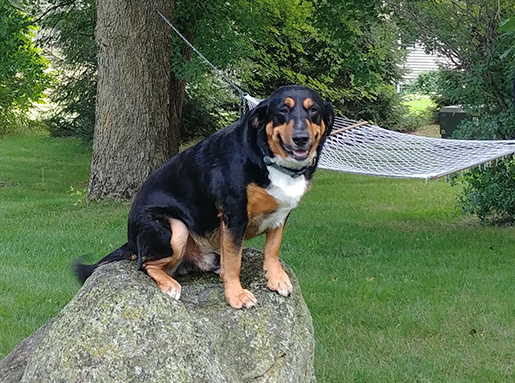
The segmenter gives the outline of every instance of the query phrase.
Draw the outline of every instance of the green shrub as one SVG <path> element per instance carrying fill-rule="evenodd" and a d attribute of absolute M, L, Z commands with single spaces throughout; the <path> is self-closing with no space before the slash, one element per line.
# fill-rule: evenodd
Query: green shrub
<path fill-rule="evenodd" d="M 180 125 L 180 139 L 181 143 L 185 143 L 201 139 L 230 124 L 238 118 L 238 105 L 239 99 L 223 81 L 218 77 L 214 75 L 207 75 L 188 86 L 182 110 Z"/>
<path fill-rule="evenodd" d="M 37 29 L 32 25 L 33 20 L 20 10 L 12 6 L 8 1 L 0 0 L 0 129 L 0 136 L 18 133 L 31 127 L 31 122 L 28 116 L 30 110 L 34 103 L 40 102 L 44 96 L 44 92 L 53 85 L 53 75 L 47 71 L 48 63 L 39 50 L 33 42 Z"/>
<path fill-rule="evenodd" d="M 43 121 L 46 127 L 52 137 L 75 137 L 80 139 L 86 143 L 91 143 L 93 138 L 94 126 L 94 108 L 92 108 L 92 115 L 90 119 L 84 118 L 89 115 L 89 113 L 85 115 L 75 116 L 77 118 L 71 118 L 63 113 L 58 113 Z"/>
<path fill-rule="evenodd" d="M 492 164 L 487 166 L 476 167 L 464 173 L 462 182 L 464 186 L 462 191 L 458 198 L 458 205 L 461 209 L 463 213 L 476 215 L 483 224 L 488 224 L 511 223 L 515 222 L 515 159 L 512 157 L 499 160 Z"/>
<path fill-rule="evenodd" d="M 482 166 L 466 171 L 461 181 L 463 189 L 458 199 L 458 205 L 464 213 L 476 215 L 484 225 L 490 225 L 511 222 L 515 222 L 515 160 L 512 156 L 498 161 L 490 166 Z M 484 112 L 478 116 L 462 121 L 452 136 L 463 139 L 513 139 L 515 134 L 515 114 L 512 110 L 494 113 Z"/>
<path fill-rule="evenodd" d="M 430 71 L 421 72 L 415 79 L 415 80 L 403 86 L 404 93 L 409 94 L 417 94 L 432 95 L 437 93 L 439 89 L 438 85 L 439 77 L 439 70 L 434 70 Z"/>
<path fill-rule="evenodd" d="M 0 118 L 0 137 L 15 135 L 30 132 L 37 132 L 35 131 L 44 132 L 45 130 L 45 124 L 38 120 L 33 120 L 28 117 L 25 113 L 21 112 L 12 111 L 8 111 L 9 113 L 4 113 Z"/>
<path fill-rule="evenodd" d="M 219 129 L 219 122 L 213 114 L 208 109 L 201 99 L 194 99 L 187 95 L 183 106 L 180 127 L 180 139 L 181 143 L 197 140 L 205 137 L 213 133 Z"/>
<path fill-rule="evenodd" d="M 425 111 L 421 111 L 412 113 L 408 113 L 400 117 L 397 123 L 391 127 L 391 129 L 402 132 L 413 132 L 423 127 L 424 126 L 432 124 L 434 122 L 434 118 L 433 113 L 429 110 Z"/>
<path fill-rule="evenodd" d="M 477 167 L 464 172 L 464 176 L 452 184 L 460 183 L 464 186 L 458 200 L 458 205 L 463 213 L 476 215 L 480 220 L 482 224 L 488 225 L 515 222 L 515 158 L 512 156 L 499 160 L 490 165 Z M 513 139 L 515 132 L 515 113 L 511 111 L 507 111 L 489 114 L 485 114 L 462 121 L 453 135 L 455 138 L 468 139 Z"/>
<path fill-rule="evenodd" d="M 479 111 L 476 116 L 472 111 L 471 113 L 472 117 L 462 121 L 458 126 L 458 128 L 453 134 L 453 138 L 466 139 L 495 140 L 506 139 L 511 139 L 515 138 L 515 113 L 510 110 L 506 111 L 500 111 L 493 113 L 488 113 Z"/>
<path fill-rule="evenodd" d="M 333 103 L 336 110 L 340 111 L 343 115 L 353 119 L 369 121 L 392 130 L 403 131 L 412 131 L 411 124 L 405 121 L 405 117 L 410 114 L 408 106 L 402 103 L 401 95 L 397 93 L 395 86 L 391 85 L 382 85 L 372 91 L 359 96 L 350 92 L 350 94 Z"/>

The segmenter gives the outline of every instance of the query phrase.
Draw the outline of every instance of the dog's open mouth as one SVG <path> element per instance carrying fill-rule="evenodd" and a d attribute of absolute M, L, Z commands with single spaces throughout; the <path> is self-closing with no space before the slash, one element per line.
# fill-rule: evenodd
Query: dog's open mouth
<path fill-rule="evenodd" d="M 304 149 L 295 149 L 287 147 L 282 140 L 283 139 L 280 139 L 280 143 L 283 149 L 285 150 L 289 157 L 297 161 L 304 161 L 308 159 L 309 155 L 310 148 Z"/>
<path fill-rule="evenodd" d="M 291 153 L 291 157 L 299 161 L 303 161 L 307 159 L 309 155 L 309 151 L 307 150 L 292 150 Z"/>

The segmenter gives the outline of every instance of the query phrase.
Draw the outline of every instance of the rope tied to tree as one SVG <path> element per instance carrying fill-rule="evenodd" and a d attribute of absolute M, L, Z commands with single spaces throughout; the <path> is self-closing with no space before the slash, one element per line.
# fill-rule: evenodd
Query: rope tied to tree
<path fill-rule="evenodd" d="M 417 136 L 393 131 L 376 126 L 367 122 L 360 122 L 340 117 L 335 117 L 333 133 L 328 137 L 319 161 L 319 167 L 343 172 L 383 177 L 435 179 L 504 157 L 515 153 L 515 140 L 491 141 L 442 139 Z M 254 109 L 262 100 L 251 96 L 239 87 L 195 48 L 162 14 L 157 8 L 156 11 L 161 17 L 184 42 L 222 78 L 240 94 L 240 116 L 245 113 L 245 108 Z M 272 162 L 268 159 L 267 165 Z"/>
<path fill-rule="evenodd" d="M 192 49 L 195 53 L 223 79 L 238 92 L 240 99 L 240 106 L 239 110 L 240 116 L 244 114 L 246 110 L 246 97 L 249 93 L 244 91 L 231 80 L 219 69 L 212 63 L 199 51 L 195 47 L 160 11 L 156 7 L 155 11 L 176 34 Z"/>

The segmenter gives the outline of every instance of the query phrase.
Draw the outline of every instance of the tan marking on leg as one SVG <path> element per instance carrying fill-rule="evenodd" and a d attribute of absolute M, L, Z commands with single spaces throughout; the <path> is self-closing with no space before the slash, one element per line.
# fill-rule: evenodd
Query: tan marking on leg
<path fill-rule="evenodd" d="M 269 194 L 265 189 L 255 184 L 249 184 L 247 187 L 247 212 L 249 221 L 245 235 L 245 239 L 249 239 L 261 234 L 259 227 L 260 222 L 270 214 L 274 213 L 280 207 L 274 197 Z"/>
<path fill-rule="evenodd" d="M 182 221 L 175 219 L 169 219 L 172 234 L 170 244 L 173 254 L 172 256 L 153 261 L 147 261 L 142 266 L 149 276 L 155 280 L 162 292 L 169 295 L 178 300 L 181 294 L 181 286 L 176 280 L 171 277 L 184 258 L 189 236 L 189 231 Z"/>
<path fill-rule="evenodd" d="M 284 100 L 284 105 L 289 106 L 287 107 L 293 108 L 295 107 L 295 103 L 294 99 L 290 97 L 286 97 Z"/>
<path fill-rule="evenodd" d="M 303 105 L 305 109 L 308 109 L 312 107 L 313 105 L 313 100 L 311 98 L 307 98 L 303 100 Z"/>
<path fill-rule="evenodd" d="M 177 219 L 169 219 L 172 235 L 170 242 L 171 247 L 173 252 L 173 264 L 167 267 L 167 273 L 172 274 L 182 261 L 185 255 L 189 237 L 189 232 L 187 228 L 183 222 Z"/>
<path fill-rule="evenodd" d="M 223 281 L 226 300 L 230 306 L 236 309 L 253 307 L 257 304 L 257 300 L 253 294 L 247 290 L 242 288 L 240 280 L 241 259 L 242 255 L 242 245 L 235 243 L 234 239 L 222 219 L 221 221 L 221 239 L 220 243 L 221 257 L 221 271 L 220 275 Z"/>
<path fill-rule="evenodd" d="M 290 279 L 283 269 L 279 261 L 279 252 L 284 228 L 284 224 L 277 228 L 266 231 L 266 239 L 264 253 L 264 262 L 263 267 L 265 272 L 265 276 L 267 280 L 267 285 L 270 290 L 275 291 L 281 295 L 288 296 L 292 293 L 293 287 Z"/>
<path fill-rule="evenodd" d="M 163 293 L 167 294 L 176 299 L 180 299 L 181 291 L 181 287 L 179 283 L 165 272 L 164 269 L 170 267 L 174 262 L 173 256 L 153 261 L 149 261 L 145 262 L 142 266 L 143 268 L 151 278 L 155 280 L 156 283 Z"/>

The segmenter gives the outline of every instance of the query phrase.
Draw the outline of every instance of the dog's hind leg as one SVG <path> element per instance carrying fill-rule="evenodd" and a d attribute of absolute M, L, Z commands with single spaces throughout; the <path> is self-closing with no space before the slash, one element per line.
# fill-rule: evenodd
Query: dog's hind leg
<path fill-rule="evenodd" d="M 169 275 L 174 272 L 183 260 L 189 235 L 189 231 L 182 221 L 175 219 L 170 219 L 170 227 L 172 233 L 170 243 L 173 252 L 172 256 L 155 260 L 147 261 L 143 263 L 142 267 L 152 279 L 154 279 L 156 283 L 163 293 L 165 293 L 178 300 L 181 295 L 181 287 L 179 283 Z"/>

